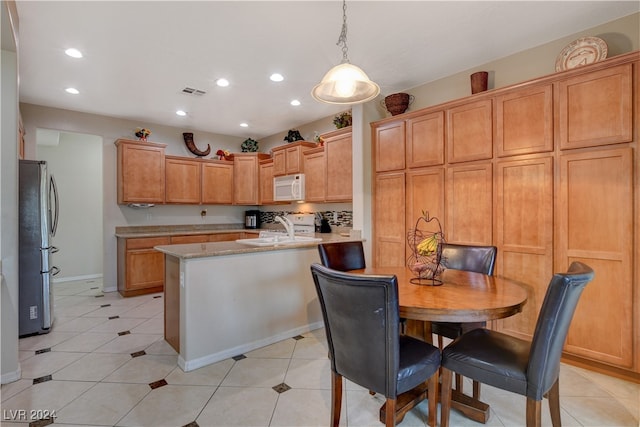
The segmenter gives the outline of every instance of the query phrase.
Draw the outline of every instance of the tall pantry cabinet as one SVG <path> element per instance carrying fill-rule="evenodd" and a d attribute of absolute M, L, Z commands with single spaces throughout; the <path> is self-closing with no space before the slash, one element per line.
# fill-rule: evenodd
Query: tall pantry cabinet
<path fill-rule="evenodd" d="M 564 350 L 565 361 L 640 381 L 640 166 L 638 158 L 640 54 L 635 51 L 594 64 L 381 120 L 372 124 L 373 182 L 373 264 L 403 266 L 409 254 L 405 236 L 423 210 L 440 219 L 447 242 L 466 244 L 490 244 L 499 247 L 495 273 L 521 282 L 528 292 L 528 300 L 521 314 L 492 323 L 491 327 L 530 340 L 549 280 L 554 272 L 566 271 L 572 261 L 582 261 L 595 269 L 595 279 L 585 288 L 571 326 Z"/>

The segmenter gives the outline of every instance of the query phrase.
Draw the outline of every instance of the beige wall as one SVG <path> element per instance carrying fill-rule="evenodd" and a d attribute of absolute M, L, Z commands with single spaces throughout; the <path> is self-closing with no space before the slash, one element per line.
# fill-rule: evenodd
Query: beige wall
<path fill-rule="evenodd" d="M 640 12 L 619 19 L 515 54 L 486 64 L 481 64 L 476 67 L 461 72 L 414 88 L 407 88 L 406 92 L 415 96 L 415 100 L 407 111 L 412 111 L 471 95 L 470 75 L 477 71 L 489 71 L 489 89 L 501 88 L 550 74 L 555 73 L 555 62 L 558 55 L 565 46 L 578 38 L 588 36 L 596 36 L 601 38 L 608 44 L 608 57 L 639 50 L 640 46 Z"/>

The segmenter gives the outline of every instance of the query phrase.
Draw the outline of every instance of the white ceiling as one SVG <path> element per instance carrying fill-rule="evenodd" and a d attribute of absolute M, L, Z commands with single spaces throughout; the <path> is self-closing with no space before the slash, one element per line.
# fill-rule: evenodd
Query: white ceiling
<path fill-rule="evenodd" d="M 322 104 L 314 101 L 309 92 L 329 68 L 339 63 L 343 55 L 336 44 L 342 24 L 342 2 L 333 0 L 319 1 L 159 1 L 95 2 L 17 1 L 20 23 L 19 46 L 20 102 L 136 120 L 145 128 L 159 123 L 193 131 L 197 130 L 257 139 L 343 111 L 349 107 Z M 618 2 L 480 1 L 349 1 L 347 5 L 349 58 L 381 86 L 381 96 L 408 89 L 639 11 L 639 1 Z M 85 53 L 82 59 L 68 58 L 63 51 L 73 46 Z M 186 86 L 206 91 L 201 97 L 181 93 Z M 272 83 L 268 76 L 277 71 L 286 77 L 282 83 Z M 219 88 L 213 83 L 221 76 L 232 82 L 228 88 Z M 63 89 L 70 86 L 81 90 L 79 95 L 68 95 Z M 178 108 L 189 112 L 185 118 L 174 114 Z M 302 101 L 299 107 L 290 106 L 292 98 Z M 249 128 L 238 127 L 241 122 L 249 123 Z"/>

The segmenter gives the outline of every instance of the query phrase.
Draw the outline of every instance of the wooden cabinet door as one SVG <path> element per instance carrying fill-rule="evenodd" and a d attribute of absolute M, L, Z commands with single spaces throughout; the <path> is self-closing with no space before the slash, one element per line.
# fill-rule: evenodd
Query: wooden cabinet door
<path fill-rule="evenodd" d="M 440 165 L 444 163 L 444 112 L 439 111 L 433 113 L 418 117 L 407 119 L 406 124 L 406 159 L 407 167 L 414 168 L 429 166 Z"/>
<path fill-rule="evenodd" d="M 496 97 L 495 102 L 495 142 L 498 157 L 535 153 L 548 152 L 553 151 L 553 91 L 552 84 L 543 85 L 516 89 Z"/>
<path fill-rule="evenodd" d="M 567 149 L 626 142 L 632 141 L 632 104 L 633 100 L 632 81 L 632 64 L 626 64 L 603 70 L 580 75 L 558 82 L 558 120 L 560 149 Z"/>
<path fill-rule="evenodd" d="M 144 238 L 118 239 L 118 291 L 124 296 L 132 296 L 146 293 L 162 291 L 164 282 L 164 254 L 154 249 L 154 246 L 169 244 L 170 240 L 169 237 L 156 237 L 154 238 Z"/>
<path fill-rule="evenodd" d="M 196 204 L 200 203 L 201 194 L 201 161 L 165 156 L 165 203 Z"/>
<path fill-rule="evenodd" d="M 326 173 L 326 165 L 324 147 L 314 149 L 304 152 L 303 160 L 305 175 L 305 202 L 321 202 L 325 201 L 325 191 L 327 178 Z"/>
<path fill-rule="evenodd" d="M 165 195 L 165 164 L 164 151 L 166 144 L 158 144 L 118 139 L 116 142 L 117 148 L 117 196 L 119 204 L 132 203 L 163 203 Z"/>
<path fill-rule="evenodd" d="M 445 216 L 445 172 L 443 167 L 418 169 L 407 172 L 406 177 L 406 229 L 409 230 L 415 227 L 416 222 L 423 214 L 423 212 L 428 212 L 430 217 L 436 217 L 444 225 Z"/>
<path fill-rule="evenodd" d="M 294 147 L 288 147 L 285 151 L 286 155 L 285 156 L 286 175 L 300 173 L 304 172 L 302 161 L 302 146 L 296 146 Z"/>
<path fill-rule="evenodd" d="M 405 222 L 405 174 L 401 172 L 394 172 L 390 173 L 382 173 L 376 175 L 375 187 L 373 227 L 374 232 L 373 239 L 373 250 L 374 266 L 378 267 L 397 266 L 404 266 L 406 261 L 405 252 L 406 243 Z"/>
<path fill-rule="evenodd" d="M 281 176 L 286 175 L 286 154 L 285 150 L 274 150 L 272 155 L 274 164 L 273 169 L 273 176 Z"/>
<path fill-rule="evenodd" d="M 273 183 L 274 173 L 274 164 L 273 160 L 269 160 L 260 162 L 259 167 L 259 173 L 260 193 L 259 191 L 260 203 L 261 205 L 270 204 L 274 203 L 274 188 Z"/>
<path fill-rule="evenodd" d="M 491 159 L 493 155 L 492 134 L 492 101 L 489 99 L 474 102 L 470 102 L 447 110 L 447 150 L 449 163 L 454 163 L 477 160 Z"/>
<path fill-rule="evenodd" d="M 259 161 L 271 157 L 267 154 L 261 153 L 236 153 L 234 156 L 234 204 L 241 205 L 259 205 Z"/>
<path fill-rule="evenodd" d="M 353 196 L 352 189 L 353 182 L 352 175 L 352 135 L 350 130 L 331 137 L 326 138 L 324 144 L 325 150 L 326 172 L 326 188 L 325 201 L 330 202 L 351 201 Z"/>
<path fill-rule="evenodd" d="M 214 161 L 206 161 L 202 163 L 202 192 L 201 199 L 203 204 L 233 204 L 233 199 L 234 178 L 233 175 L 233 163 L 225 161 Z"/>
<path fill-rule="evenodd" d="M 498 322 L 500 331 L 531 341 L 538 315 L 549 281 L 553 274 L 553 157 L 547 156 L 532 159 L 520 160 L 502 160 L 496 163 L 495 190 L 495 245 L 498 249 L 495 274 L 515 280 L 525 285 L 528 292 L 527 302 L 521 313 Z"/>
<path fill-rule="evenodd" d="M 444 228 L 445 240 L 451 243 L 474 245 L 488 245 L 492 243 L 492 164 L 479 164 L 450 167 L 447 172 L 447 219 Z"/>
<path fill-rule="evenodd" d="M 560 156 L 560 177 L 557 210 L 558 236 L 556 264 L 556 271 L 565 271 L 572 261 L 581 261 L 592 267 L 595 272 L 594 280 L 586 286 L 577 307 L 568 335 L 565 348 L 567 352 L 621 367 L 631 367 L 633 363 L 633 338 L 639 326 L 633 322 L 634 285 L 633 280 L 633 228 L 638 216 L 634 217 L 633 170 L 633 148 L 615 149 L 565 154 Z"/>
<path fill-rule="evenodd" d="M 373 140 L 375 167 L 375 172 L 381 172 L 397 170 L 403 170 L 405 167 L 405 121 L 399 121 L 384 124 L 374 128 Z"/>

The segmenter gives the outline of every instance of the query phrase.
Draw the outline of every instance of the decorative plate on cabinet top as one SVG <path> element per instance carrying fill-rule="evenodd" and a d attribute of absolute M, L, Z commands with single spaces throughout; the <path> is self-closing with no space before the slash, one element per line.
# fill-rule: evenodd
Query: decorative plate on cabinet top
<path fill-rule="evenodd" d="M 603 60 L 607 57 L 608 49 L 606 42 L 598 37 L 582 37 L 572 42 L 563 49 L 557 57 L 555 65 L 556 71 L 562 71 L 575 68 L 581 66 L 591 64 Z"/>

